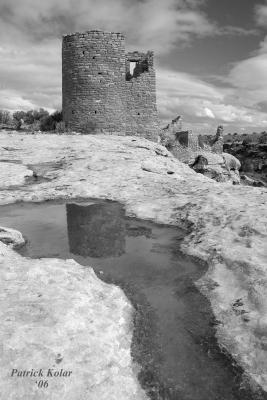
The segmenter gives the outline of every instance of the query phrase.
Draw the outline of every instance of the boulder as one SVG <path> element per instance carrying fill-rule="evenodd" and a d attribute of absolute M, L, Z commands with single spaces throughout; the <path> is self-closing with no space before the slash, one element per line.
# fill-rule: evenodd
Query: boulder
<path fill-rule="evenodd" d="M 243 174 L 241 175 L 240 176 L 241 182 L 246 185 L 250 186 L 259 187 L 263 187 L 267 185 L 262 181 L 260 180 L 256 180 L 252 178 L 251 178 L 244 174 Z"/>
<path fill-rule="evenodd" d="M 228 158 L 229 154 L 221 153 L 223 154 L 214 153 L 206 151 L 199 151 L 192 153 L 188 153 L 188 159 L 186 163 L 197 172 L 217 181 L 218 182 L 226 182 L 228 181 L 234 184 L 240 184 L 240 179 L 239 174 L 240 162 L 233 156 L 229 157 Z"/>
<path fill-rule="evenodd" d="M 226 169 L 230 172 L 231 170 L 235 171 L 239 171 L 240 167 L 241 169 L 241 164 L 239 160 L 237 158 L 232 155 L 228 153 L 222 153 L 222 156 L 224 160 Z"/>

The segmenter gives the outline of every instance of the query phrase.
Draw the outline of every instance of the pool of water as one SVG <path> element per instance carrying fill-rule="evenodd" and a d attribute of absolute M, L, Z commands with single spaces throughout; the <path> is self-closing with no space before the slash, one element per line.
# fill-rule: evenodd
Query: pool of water
<path fill-rule="evenodd" d="M 34 258 L 45 257 L 72 258 L 85 267 L 92 266 L 99 277 L 108 283 L 115 283 L 123 289 L 135 308 L 134 333 L 132 348 L 132 358 L 140 364 L 139 380 L 152 399 L 185 400 L 259 400 L 267 398 L 265 393 L 259 392 L 255 395 L 242 381 L 242 370 L 233 365 L 231 358 L 220 351 L 215 338 L 215 329 L 216 323 L 208 301 L 197 289 L 194 283 L 206 270 L 206 265 L 195 262 L 180 252 L 178 247 L 185 233 L 174 227 L 157 225 L 150 222 L 126 217 L 123 206 L 118 203 L 94 200 L 85 202 L 71 201 L 67 203 L 54 202 L 36 203 L 20 203 L 0 207 L 0 225 L 20 230 L 27 240 L 26 246 L 19 250 L 22 255 Z"/>

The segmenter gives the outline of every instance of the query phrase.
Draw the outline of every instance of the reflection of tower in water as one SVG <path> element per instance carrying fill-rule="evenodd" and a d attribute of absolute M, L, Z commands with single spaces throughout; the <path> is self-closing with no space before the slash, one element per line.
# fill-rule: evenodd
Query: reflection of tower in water
<path fill-rule="evenodd" d="M 68 237 L 69 241 L 70 252 L 74 254 L 86 257 L 102 257 L 119 256 L 125 253 L 125 224 L 124 217 L 125 213 L 122 205 L 110 202 L 110 203 L 91 204 L 91 205 L 66 204 L 67 214 Z"/>

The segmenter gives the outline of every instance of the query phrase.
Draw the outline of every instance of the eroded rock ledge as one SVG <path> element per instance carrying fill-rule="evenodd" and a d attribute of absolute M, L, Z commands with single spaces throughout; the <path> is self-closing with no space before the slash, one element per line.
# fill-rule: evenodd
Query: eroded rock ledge
<path fill-rule="evenodd" d="M 19 200 L 26 201 L 38 201 L 63 197 L 92 197 L 113 199 L 125 203 L 128 214 L 162 223 L 181 226 L 188 229 L 188 234 L 183 244 L 184 251 L 208 262 L 209 268 L 208 272 L 197 284 L 210 300 L 215 316 L 219 323 L 217 333 L 219 341 L 243 367 L 249 376 L 267 391 L 267 280 L 265 247 L 267 231 L 266 189 L 217 183 L 195 172 L 177 160 L 161 146 L 139 138 L 107 136 L 74 136 L 2 134 L 0 138 L 1 159 L 5 161 L 2 168 L 7 168 L 8 161 L 20 160 L 22 168 L 32 165 L 39 166 L 38 173 L 45 181 L 27 183 L 19 188 L 0 191 L 0 203 L 5 204 Z M 5 174 L 1 173 L 2 186 L 6 187 Z M 49 261 L 40 260 L 46 265 L 49 270 Z M 9 151 L 4 148 L 11 147 L 16 150 Z M 4 252 L 3 263 L 7 256 Z"/>
<path fill-rule="evenodd" d="M 0 373 L 1 398 L 21 400 L 54 399 L 78 400 L 83 399 L 102 400 L 109 399 L 146 399 L 146 395 L 140 387 L 133 369 L 130 351 L 131 339 L 131 323 L 132 307 L 123 292 L 116 286 L 106 284 L 97 278 L 92 268 L 83 268 L 73 260 L 45 259 L 31 259 L 23 257 L 13 251 L 11 247 L 21 244 L 21 236 L 19 232 L 10 229 L 6 233 L 10 240 L 9 246 L 0 242 L 0 316 L 1 320 L 0 339 L 2 345 L 0 361 Z M 40 380 L 45 387 L 37 387 Z"/>

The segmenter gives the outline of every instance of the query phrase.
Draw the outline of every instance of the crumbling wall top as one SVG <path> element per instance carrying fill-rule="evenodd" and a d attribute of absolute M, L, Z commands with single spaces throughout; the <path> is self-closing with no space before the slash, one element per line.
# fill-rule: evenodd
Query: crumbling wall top
<path fill-rule="evenodd" d="M 154 54 L 154 52 L 152 51 L 147 51 L 146 53 L 138 51 L 133 51 L 131 52 L 127 52 L 126 57 L 129 61 L 139 61 L 145 59 L 153 58 Z"/>
<path fill-rule="evenodd" d="M 63 40 L 70 40 L 70 41 L 77 37 L 81 38 L 92 37 L 103 37 L 107 36 L 117 38 L 125 39 L 125 35 L 119 32 L 110 32 L 98 30 L 89 30 L 91 31 L 80 32 L 76 32 L 63 35 Z"/>
<path fill-rule="evenodd" d="M 131 52 L 126 53 L 125 57 L 126 65 L 126 81 L 130 81 L 132 78 L 136 78 L 145 72 L 153 71 L 154 55 L 153 51 L 149 51 L 145 53 L 137 51 L 133 51 Z"/>

